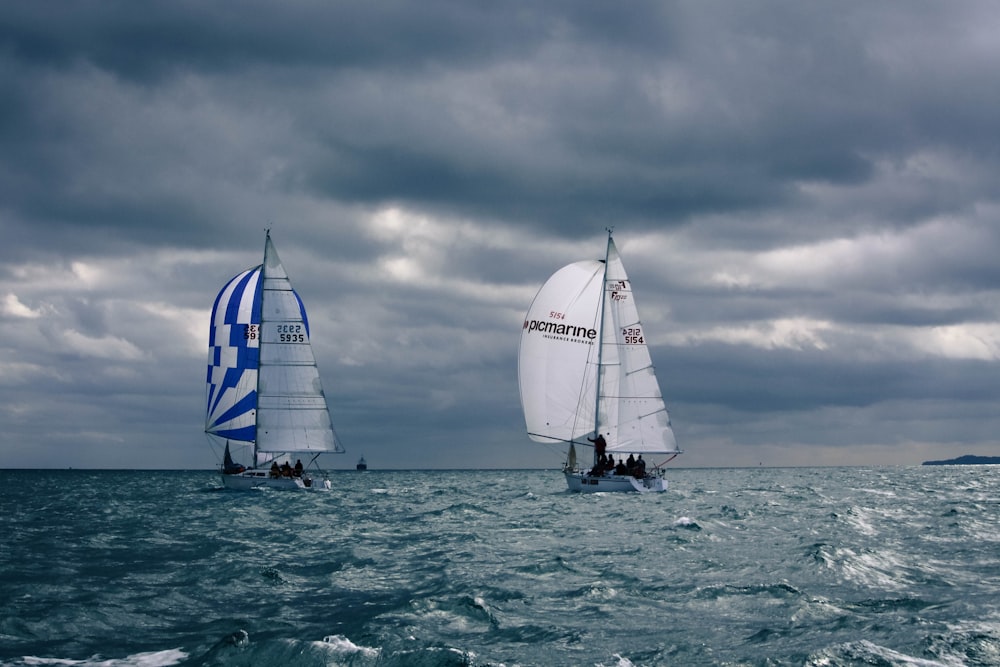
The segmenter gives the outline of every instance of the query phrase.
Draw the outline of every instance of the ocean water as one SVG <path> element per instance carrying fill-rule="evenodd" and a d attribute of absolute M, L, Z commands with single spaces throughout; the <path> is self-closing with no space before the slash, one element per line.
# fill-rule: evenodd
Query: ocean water
<path fill-rule="evenodd" d="M 775 469 L 677 469 L 670 471 L 671 491 L 660 495 L 570 495 L 556 471 L 495 471 L 335 472 L 330 492 L 226 492 L 211 472 L 0 471 L 0 665 L 614 665 L 1000 665 L 1000 466 L 922 467 Z"/>

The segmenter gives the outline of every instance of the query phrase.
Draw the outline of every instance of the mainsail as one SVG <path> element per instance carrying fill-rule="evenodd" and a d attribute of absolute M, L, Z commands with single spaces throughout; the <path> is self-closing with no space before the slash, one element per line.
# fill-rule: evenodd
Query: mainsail
<path fill-rule="evenodd" d="M 578 261 L 560 269 L 542 286 L 530 307 L 523 326 L 519 352 L 519 384 L 528 435 L 537 442 L 584 442 L 584 437 L 598 432 L 605 437 L 608 452 L 664 454 L 679 452 L 654 371 L 629 280 L 615 244 L 609 234 L 605 261 Z"/>
<path fill-rule="evenodd" d="M 240 273 L 227 283 L 216 299 L 211 316 L 207 386 L 206 433 L 223 438 L 255 444 L 255 465 L 283 454 L 304 453 L 343 452 L 332 425 L 310 341 L 308 320 L 303 303 L 292 286 L 268 233 L 265 245 L 264 263 Z"/>

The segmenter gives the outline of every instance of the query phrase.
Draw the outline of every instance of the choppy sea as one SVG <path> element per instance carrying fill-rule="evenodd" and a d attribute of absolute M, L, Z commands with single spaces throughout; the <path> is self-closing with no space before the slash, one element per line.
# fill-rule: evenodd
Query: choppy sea
<path fill-rule="evenodd" d="M 224 491 L 213 472 L 0 470 L 0 665 L 164 666 L 169 665 L 814 665 L 1000 665 L 1000 466 L 865 468 L 673 469 L 670 491 L 662 495 L 570 494 L 556 471 L 378 471 L 333 473 L 334 490 L 326 492 Z"/>

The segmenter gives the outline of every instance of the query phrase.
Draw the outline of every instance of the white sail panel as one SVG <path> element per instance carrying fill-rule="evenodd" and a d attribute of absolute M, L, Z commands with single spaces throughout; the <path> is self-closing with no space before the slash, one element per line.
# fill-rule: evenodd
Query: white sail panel
<path fill-rule="evenodd" d="M 210 319 L 206 412 L 206 431 L 219 437 L 251 443 L 255 438 L 255 420 L 257 375 L 259 356 L 259 314 L 261 294 L 260 285 L 261 265 L 238 274 L 227 283 L 216 298 Z"/>
<path fill-rule="evenodd" d="M 310 340 L 307 317 L 302 302 L 294 292 L 284 268 L 268 235 L 265 250 L 264 273 L 261 300 L 261 350 L 257 394 L 257 452 L 343 452 L 335 435 Z"/>
<path fill-rule="evenodd" d="M 519 389 L 529 437 L 538 442 L 574 441 L 594 432 L 595 423 L 598 338 L 598 319 L 604 269 L 603 261 L 589 260 L 567 265 L 552 275 L 540 289 L 529 308 L 522 330 L 519 351 Z"/>
<path fill-rule="evenodd" d="M 614 242 L 609 237 L 605 283 L 599 412 L 599 431 L 606 437 L 608 452 L 651 453 L 673 453 L 679 451 L 654 370 L 630 282 Z"/>

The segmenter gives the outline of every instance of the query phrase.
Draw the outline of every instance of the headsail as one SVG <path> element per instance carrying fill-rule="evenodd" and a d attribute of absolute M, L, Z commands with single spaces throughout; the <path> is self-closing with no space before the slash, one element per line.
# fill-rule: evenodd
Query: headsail
<path fill-rule="evenodd" d="M 564 467 L 565 470 L 574 471 L 577 467 L 577 457 L 575 447 L 571 442 L 567 454 L 567 458 Z"/>
<path fill-rule="evenodd" d="M 246 469 L 244 465 L 236 463 L 232 458 L 228 440 L 227 440 L 224 453 L 223 465 L 222 470 L 224 474 L 237 474 L 242 472 Z"/>

